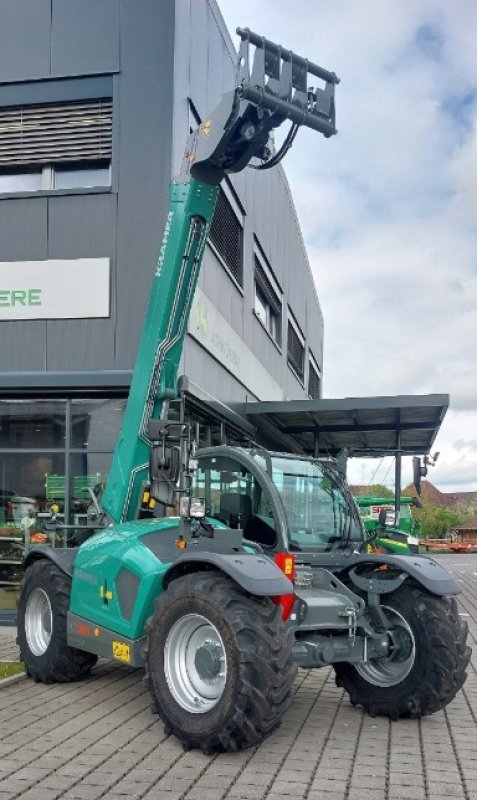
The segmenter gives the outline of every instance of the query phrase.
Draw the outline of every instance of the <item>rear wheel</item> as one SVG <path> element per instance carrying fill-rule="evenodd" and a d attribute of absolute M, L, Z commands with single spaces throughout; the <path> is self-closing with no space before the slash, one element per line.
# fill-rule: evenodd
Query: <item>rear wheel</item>
<path fill-rule="evenodd" d="M 466 644 L 467 626 L 459 617 L 455 599 L 431 595 L 416 586 L 412 587 L 406 585 L 386 597 L 382 607 L 393 628 L 393 634 L 398 645 L 395 655 L 360 664 L 339 663 L 335 665 L 336 683 L 348 692 L 352 703 L 362 705 L 372 716 L 383 715 L 395 719 L 402 717 L 419 717 L 433 713 L 447 705 L 455 696 L 464 683 L 466 676 L 465 670 L 470 658 L 471 650 Z"/>
<path fill-rule="evenodd" d="M 69 603 L 71 584 L 70 578 L 48 559 L 40 559 L 27 568 L 22 584 L 18 606 L 17 620 L 18 632 L 17 642 L 28 674 L 36 681 L 45 683 L 74 681 L 86 676 L 97 661 L 98 656 L 67 646 L 67 614 Z"/>
<path fill-rule="evenodd" d="M 222 573 L 199 572 L 176 579 L 157 602 L 155 612 L 147 623 L 148 639 L 146 651 L 146 680 L 154 701 L 154 709 L 162 717 L 167 730 L 179 738 L 185 747 L 199 747 L 206 753 L 241 749 L 257 744 L 277 728 L 291 699 L 291 688 L 297 670 L 291 658 L 293 634 L 285 628 L 281 619 L 281 610 L 269 598 L 250 596 Z"/>

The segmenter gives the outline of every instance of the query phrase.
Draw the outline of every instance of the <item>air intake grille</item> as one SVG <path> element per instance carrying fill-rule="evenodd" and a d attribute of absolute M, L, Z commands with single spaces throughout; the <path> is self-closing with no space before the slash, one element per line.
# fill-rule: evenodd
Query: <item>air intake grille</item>
<path fill-rule="evenodd" d="M 231 205 L 227 199 L 224 192 L 220 188 L 214 216 L 210 228 L 209 239 L 223 260 L 237 282 L 242 286 L 243 282 L 242 257 L 242 240 L 243 232 L 242 227 Z"/>
<path fill-rule="evenodd" d="M 311 363 L 309 363 L 308 391 L 308 394 L 311 399 L 320 399 L 320 378 L 318 374 Z"/>
<path fill-rule="evenodd" d="M 303 381 L 304 373 L 304 347 L 292 324 L 289 321 L 288 326 L 288 335 L 287 352 L 288 362 L 295 372 L 298 377 Z"/>
<path fill-rule="evenodd" d="M 1 108 L 0 113 L 0 165 L 12 167 L 30 164 L 62 162 L 75 162 L 110 158 L 112 145 L 112 100 L 109 98 L 67 103 Z"/>

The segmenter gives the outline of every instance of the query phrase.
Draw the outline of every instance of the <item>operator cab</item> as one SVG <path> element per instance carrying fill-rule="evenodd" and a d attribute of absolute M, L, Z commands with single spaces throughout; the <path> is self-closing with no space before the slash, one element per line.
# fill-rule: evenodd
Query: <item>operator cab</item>
<path fill-rule="evenodd" d="M 193 473 L 191 490 L 192 496 L 205 498 L 206 515 L 212 524 L 216 519 L 233 529 L 242 528 L 244 540 L 258 544 L 265 550 L 287 550 L 297 552 L 323 552 L 345 545 L 356 546 L 364 541 L 364 532 L 355 503 L 334 469 L 327 464 L 293 455 L 270 453 L 260 449 L 249 450 L 224 447 L 198 453 L 198 466 Z"/>

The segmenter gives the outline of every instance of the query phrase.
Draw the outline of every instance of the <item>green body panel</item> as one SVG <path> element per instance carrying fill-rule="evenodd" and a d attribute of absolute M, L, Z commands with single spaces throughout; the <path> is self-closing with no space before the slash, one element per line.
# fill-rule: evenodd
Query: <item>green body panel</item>
<path fill-rule="evenodd" d="M 101 503 L 102 507 L 114 522 L 122 522 L 136 518 L 143 484 L 147 477 L 150 447 L 147 431 L 149 419 L 160 418 L 165 391 L 176 391 L 177 375 L 191 307 L 210 223 L 214 213 L 219 188 L 191 178 L 188 182 L 171 184 L 169 209 L 137 356 L 131 387 L 120 436 L 116 445 L 106 488 Z"/>
<path fill-rule="evenodd" d="M 179 523 L 178 517 L 157 519 L 148 519 L 116 525 L 94 535 L 81 546 L 75 559 L 69 611 L 100 627 L 106 628 L 130 639 L 136 639 L 143 635 L 145 621 L 152 613 L 155 599 L 162 590 L 163 576 L 172 562 L 172 558 L 165 564 L 140 540 L 160 531 L 167 547 L 167 539 L 173 549 Z M 122 610 L 121 593 L 118 587 L 118 577 L 123 569 L 137 578 L 137 588 L 132 605 L 132 611 L 129 620 Z"/>
<path fill-rule="evenodd" d="M 398 529 L 393 525 L 386 524 L 385 529 L 386 533 L 374 539 L 372 547 L 381 548 L 388 552 L 400 554 L 409 554 L 413 551 L 406 540 L 408 536 L 418 537 L 420 530 L 420 524 L 413 519 L 411 508 L 413 497 L 401 497 L 401 507 Z M 394 508 L 392 498 L 388 498 L 368 496 L 361 496 L 355 498 L 365 530 L 368 535 L 374 534 L 378 527 L 378 520 L 369 517 L 373 506 Z"/>
<path fill-rule="evenodd" d="M 360 497 L 355 497 L 365 529 L 369 533 L 373 533 L 377 527 L 378 521 L 369 517 L 370 510 L 372 506 L 377 506 L 394 507 L 392 498 L 362 496 Z M 399 530 L 409 534 L 417 537 L 420 532 L 420 525 L 414 518 L 411 511 L 411 506 L 415 498 L 403 496 L 400 501 L 401 505 L 399 524 Z M 386 529 L 393 530 L 398 530 L 393 526 L 387 524 Z"/>
<path fill-rule="evenodd" d="M 381 548 L 388 552 L 400 554 L 410 554 L 411 551 L 407 542 L 394 540 L 385 536 L 375 538 L 373 543 L 376 548 Z M 387 533 L 389 530 L 389 536 L 391 536 L 395 533 L 403 533 L 399 529 L 393 528 L 392 529 L 386 528 Z"/>

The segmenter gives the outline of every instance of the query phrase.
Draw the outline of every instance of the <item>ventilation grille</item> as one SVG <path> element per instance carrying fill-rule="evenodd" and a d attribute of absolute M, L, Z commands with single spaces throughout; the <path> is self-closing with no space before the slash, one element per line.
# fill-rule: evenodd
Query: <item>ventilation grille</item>
<path fill-rule="evenodd" d="M 309 397 L 312 399 L 320 399 L 320 378 L 318 374 L 311 363 L 309 363 L 308 393 Z"/>
<path fill-rule="evenodd" d="M 75 162 L 110 158 L 112 145 L 112 100 L 109 98 L 67 103 L 4 108 L 0 109 L 0 165 L 14 167 L 23 165 L 62 162 Z"/>
<path fill-rule="evenodd" d="M 237 282 L 242 286 L 243 281 L 242 260 L 242 227 L 231 205 L 227 199 L 222 189 L 220 188 L 214 216 L 211 225 L 209 233 L 209 239 L 223 260 Z"/>
<path fill-rule="evenodd" d="M 292 324 L 289 321 L 288 326 L 287 355 L 289 364 L 293 369 L 299 378 L 303 381 L 304 373 L 304 346 L 299 337 Z"/>

